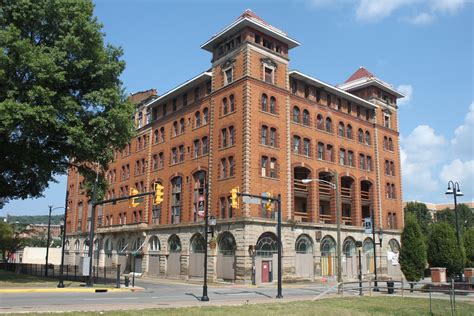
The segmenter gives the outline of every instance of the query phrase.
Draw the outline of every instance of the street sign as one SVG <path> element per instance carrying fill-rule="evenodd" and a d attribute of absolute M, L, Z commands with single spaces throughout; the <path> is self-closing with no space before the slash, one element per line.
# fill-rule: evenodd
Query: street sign
<path fill-rule="evenodd" d="M 252 204 L 257 204 L 257 205 L 261 204 L 261 198 L 245 196 L 242 196 L 242 201 L 243 203 Z"/>
<path fill-rule="evenodd" d="M 372 234 L 372 221 L 370 217 L 366 218 L 364 218 L 364 225 L 365 233 L 368 234 Z"/>
<path fill-rule="evenodd" d="M 89 272 L 90 262 L 88 254 L 83 257 L 82 268 L 82 275 L 85 276 L 89 276 Z"/>

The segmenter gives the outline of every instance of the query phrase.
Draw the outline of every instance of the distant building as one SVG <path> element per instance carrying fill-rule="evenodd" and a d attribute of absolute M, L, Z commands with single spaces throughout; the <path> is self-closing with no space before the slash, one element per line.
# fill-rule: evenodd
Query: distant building
<path fill-rule="evenodd" d="M 18 237 L 25 238 L 47 238 L 48 225 L 46 224 L 28 224 L 25 229 L 18 234 Z M 57 225 L 51 224 L 50 227 L 50 231 L 51 239 L 56 239 L 61 237 L 61 225 Z"/>
<path fill-rule="evenodd" d="M 403 208 L 405 208 L 407 204 L 407 203 L 414 202 L 422 203 L 426 205 L 431 214 L 432 218 L 435 218 L 435 214 L 440 211 L 442 211 L 446 209 L 450 209 L 453 210 L 454 208 L 454 203 L 442 203 L 438 204 L 413 200 L 414 201 L 407 201 L 403 202 Z M 472 202 L 461 202 L 463 203 L 458 202 L 458 205 L 463 204 L 467 205 L 474 213 L 474 201 L 470 201 Z"/>

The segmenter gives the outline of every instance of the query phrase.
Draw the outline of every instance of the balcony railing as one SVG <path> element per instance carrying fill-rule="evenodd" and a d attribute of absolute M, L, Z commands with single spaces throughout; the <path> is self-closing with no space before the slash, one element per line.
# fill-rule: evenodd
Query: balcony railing
<path fill-rule="evenodd" d="M 350 200 L 351 196 L 351 190 L 352 192 L 351 188 L 341 187 L 341 198 L 349 198 Z"/>
<path fill-rule="evenodd" d="M 370 192 L 368 191 L 361 191 L 361 200 L 364 201 L 369 202 L 370 200 Z"/>
<path fill-rule="evenodd" d="M 294 182 L 294 187 L 295 193 L 298 192 L 307 194 L 308 192 L 308 185 L 301 182 L 301 180 L 297 179 L 295 179 Z"/>
<path fill-rule="evenodd" d="M 330 197 L 331 197 L 333 189 L 332 188 L 329 184 L 323 183 L 319 183 L 319 194 L 323 196 Z"/>
<path fill-rule="evenodd" d="M 296 221 L 305 222 L 311 221 L 309 219 L 308 213 L 304 212 L 294 212 L 294 217 Z"/>
<path fill-rule="evenodd" d="M 331 215 L 327 214 L 319 214 L 319 219 L 320 223 L 327 223 L 325 224 L 331 223 Z"/>

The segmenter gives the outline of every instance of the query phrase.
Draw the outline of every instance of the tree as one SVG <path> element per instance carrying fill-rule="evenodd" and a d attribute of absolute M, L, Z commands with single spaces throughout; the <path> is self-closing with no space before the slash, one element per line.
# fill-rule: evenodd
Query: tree
<path fill-rule="evenodd" d="M 70 166 L 77 167 L 81 173 L 86 173 L 96 161 L 104 170 L 113 157 L 113 151 L 121 149 L 134 134 L 132 118 L 134 107 L 125 97 L 119 77 L 125 66 L 120 48 L 104 44 L 104 35 L 101 31 L 102 26 L 93 15 L 93 5 L 91 0 L 71 1 L 45 0 L 3 0 L 0 11 L 0 122 L 0 198 L 26 198 L 39 196 L 57 174 L 65 174 Z"/>
<path fill-rule="evenodd" d="M 414 282 L 419 281 L 424 275 L 424 271 L 426 264 L 426 247 L 422 233 L 415 214 L 408 213 L 405 218 L 405 225 L 401 237 L 401 245 L 399 262 L 400 262 L 402 272 L 407 280 Z M 411 288 L 413 288 L 413 284 L 411 284 Z"/>
<path fill-rule="evenodd" d="M 457 204 L 458 222 L 461 236 L 463 232 L 471 227 L 474 227 L 474 214 L 472 210 L 465 204 Z M 436 220 L 439 222 L 443 221 L 449 223 L 456 230 L 456 215 L 453 209 L 446 208 L 446 209 L 436 213 Z"/>
<path fill-rule="evenodd" d="M 459 275 L 463 266 L 465 259 L 465 254 L 463 245 L 459 248 L 457 244 L 457 241 L 454 229 L 446 222 L 439 223 L 436 223 L 431 226 L 430 233 L 428 239 L 428 249 L 427 253 L 428 257 L 428 261 L 431 267 L 445 267 L 449 276 Z"/>
<path fill-rule="evenodd" d="M 4 222 L 0 222 L 0 249 L 2 256 L 2 260 L 4 263 L 7 262 L 7 253 L 11 253 L 18 249 L 21 239 L 17 238 L 14 231 L 13 227 L 9 224 Z"/>
<path fill-rule="evenodd" d="M 463 233 L 463 241 L 464 247 L 466 251 L 466 266 L 469 267 L 473 267 L 474 269 L 474 227 L 471 227 Z"/>
<path fill-rule="evenodd" d="M 422 232 L 425 237 L 428 236 L 429 228 L 429 226 L 432 222 L 432 218 L 430 213 L 427 207 L 424 203 L 416 202 L 408 202 L 405 207 L 404 210 L 405 216 L 410 213 L 414 214 L 416 216 L 417 220 Z"/>

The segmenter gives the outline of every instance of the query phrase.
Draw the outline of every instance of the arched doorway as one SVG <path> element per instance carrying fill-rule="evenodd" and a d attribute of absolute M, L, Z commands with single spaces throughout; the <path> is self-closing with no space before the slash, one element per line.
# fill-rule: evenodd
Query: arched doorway
<path fill-rule="evenodd" d="M 294 191 L 294 217 L 296 221 L 306 222 L 311 221 L 310 211 L 309 209 L 311 193 L 311 183 L 303 183 L 302 180 L 311 178 L 311 171 L 304 167 L 294 167 L 294 186 L 293 184 Z"/>
<path fill-rule="evenodd" d="M 335 274 L 337 265 L 336 264 L 336 244 L 334 240 L 331 236 L 325 236 L 321 243 L 321 270 L 322 276 L 332 276 Z"/>
<path fill-rule="evenodd" d="M 365 258 L 365 260 L 363 260 L 362 265 L 363 273 L 374 273 L 374 244 L 372 239 L 370 238 L 366 238 L 363 243 L 363 254 Z"/>
<path fill-rule="evenodd" d="M 295 260 L 296 275 L 304 278 L 313 279 L 314 275 L 313 250 L 313 241 L 308 235 L 304 234 L 298 237 L 295 244 L 296 257 Z"/>
<path fill-rule="evenodd" d="M 258 240 L 256 246 L 256 259 L 255 263 L 256 269 L 255 268 L 256 282 L 259 283 L 266 283 L 273 282 L 275 272 L 277 271 L 277 259 L 278 245 L 276 236 L 273 233 L 267 232 L 261 235 Z"/>
<path fill-rule="evenodd" d="M 342 271 L 344 275 L 350 278 L 357 278 L 357 262 L 356 249 L 355 240 L 351 237 L 347 237 L 344 241 L 342 249 L 343 254 L 342 259 Z"/>
<path fill-rule="evenodd" d="M 181 261 L 180 263 L 181 255 L 181 243 L 179 237 L 174 234 L 169 237 L 168 243 L 168 249 L 169 255 L 168 253 L 167 268 L 167 277 L 179 277 L 181 273 Z"/>
<path fill-rule="evenodd" d="M 201 234 L 197 233 L 191 238 L 190 243 L 189 266 L 189 277 L 204 277 L 204 257 L 206 249 L 206 244 L 204 239 Z"/>
<path fill-rule="evenodd" d="M 157 236 L 153 236 L 149 239 L 148 246 L 148 267 L 147 274 L 150 275 L 155 275 L 155 276 L 159 275 L 160 271 L 160 258 L 159 253 L 161 249 L 160 241 L 159 240 Z"/>
<path fill-rule="evenodd" d="M 397 239 L 390 239 L 388 244 L 391 251 L 387 251 L 387 272 L 389 276 L 397 277 L 402 275 L 402 274 L 399 263 L 399 259 L 400 245 Z"/>
<path fill-rule="evenodd" d="M 229 281 L 235 281 L 235 256 L 236 244 L 234 236 L 229 232 L 224 232 L 219 235 L 218 242 L 217 270 L 217 278 Z"/>
<path fill-rule="evenodd" d="M 125 239 L 126 238 L 122 238 L 118 240 L 116 249 L 118 257 L 118 264 L 120 264 L 120 267 L 121 273 L 128 272 L 126 273 L 130 272 L 130 267 L 129 263 L 127 259 L 127 249 L 129 246 Z"/>

